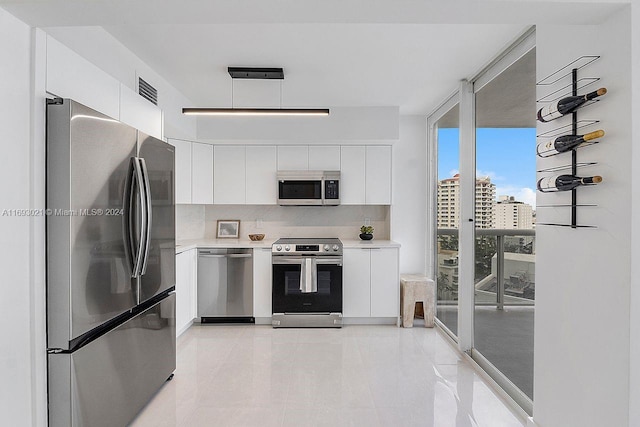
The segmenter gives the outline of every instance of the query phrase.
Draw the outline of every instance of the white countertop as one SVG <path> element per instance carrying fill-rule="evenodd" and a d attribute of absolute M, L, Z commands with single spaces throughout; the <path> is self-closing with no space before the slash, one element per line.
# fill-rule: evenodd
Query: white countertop
<path fill-rule="evenodd" d="M 247 239 L 201 239 L 179 240 L 176 243 L 176 253 L 180 253 L 191 249 L 204 248 L 269 248 L 277 239 L 266 239 L 254 242 Z M 345 239 L 341 239 L 344 248 L 392 248 L 390 247 L 400 248 L 400 244 L 391 240 L 374 240 L 366 241 L 354 239 L 353 240 Z"/>

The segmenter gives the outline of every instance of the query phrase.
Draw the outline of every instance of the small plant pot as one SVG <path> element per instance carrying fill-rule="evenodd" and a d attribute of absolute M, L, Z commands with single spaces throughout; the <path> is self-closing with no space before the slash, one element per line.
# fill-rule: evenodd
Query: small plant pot
<path fill-rule="evenodd" d="M 373 238 L 373 234 L 368 234 L 362 233 L 359 235 L 360 239 L 365 240 L 372 240 Z"/>

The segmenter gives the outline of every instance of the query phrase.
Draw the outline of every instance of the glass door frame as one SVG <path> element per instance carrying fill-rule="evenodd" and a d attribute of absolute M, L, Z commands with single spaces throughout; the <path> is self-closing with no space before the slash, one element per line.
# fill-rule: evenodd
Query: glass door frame
<path fill-rule="evenodd" d="M 437 186 L 438 182 L 437 121 L 459 102 L 459 132 L 460 210 L 458 282 L 458 332 L 456 336 L 437 319 L 437 324 L 457 342 L 459 350 L 467 354 L 497 383 L 499 387 L 529 415 L 532 415 L 533 402 L 483 356 L 474 348 L 474 333 L 475 293 L 474 278 L 475 248 L 475 199 L 476 153 L 475 94 L 519 59 L 535 47 L 535 27 L 531 26 L 512 43 L 470 79 L 461 81 L 458 90 L 445 101 L 427 117 L 427 164 L 429 168 L 427 176 L 430 195 L 427 199 L 427 216 L 432 219 L 427 225 L 427 253 L 432 253 L 427 262 L 427 272 L 431 278 L 437 276 Z"/>
<path fill-rule="evenodd" d="M 432 218 L 432 221 L 427 221 L 426 228 L 426 254 L 432 253 L 431 257 L 427 258 L 426 267 L 427 277 L 434 277 L 437 281 L 438 271 L 438 257 L 437 248 L 438 242 L 437 219 L 438 163 L 438 128 L 437 123 L 443 117 L 460 102 L 459 90 L 456 90 L 438 107 L 427 117 L 427 133 L 426 137 L 427 145 L 426 149 L 427 161 L 427 187 L 428 191 L 433 197 L 427 197 L 427 206 L 426 208 L 427 218 Z M 457 342 L 457 337 L 443 322 L 439 321 L 436 316 L 436 322 L 453 340 Z M 437 285 L 434 300 L 437 306 Z"/>

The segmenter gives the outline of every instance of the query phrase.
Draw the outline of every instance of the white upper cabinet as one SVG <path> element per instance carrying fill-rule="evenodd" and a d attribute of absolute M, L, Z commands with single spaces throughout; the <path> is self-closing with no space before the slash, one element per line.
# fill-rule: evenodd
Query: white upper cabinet
<path fill-rule="evenodd" d="M 192 143 L 183 140 L 169 139 L 168 142 L 175 147 L 175 204 L 188 204 L 192 203 L 191 185 L 192 165 L 191 156 L 192 158 Z"/>
<path fill-rule="evenodd" d="M 366 173 L 365 204 L 372 205 L 391 205 L 391 157 L 392 153 L 391 146 L 366 146 Z"/>
<path fill-rule="evenodd" d="M 278 170 L 309 170 L 309 146 L 278 146 Z"/>
<path fill-rule="evenodd" d="M 192 204 L 211 204 L 215 201 L 213 197 L 214 191 L 213 160 L 214 147 L 211 144 L 192 143 Z"/>
<path fill-rule="evenodd" d="M 115 119 L 119 119 L 120 97 L 120 83 L 115 79 L 52 37 L 47 36 L 47 54 L 46 91 L 54 95 L 65 98 L 70 98 Z"/>
<path fill-rule="evenodd" d="M 341 204 L 346 205 L 365 205 L 365 156 L 366 146 L 341 146 L 341 170 L 340 193 Z"/>
<path fill-rule="evenodd" d="M 138 129 L 143 132 L 156 138 L 162 139 L 162 110 L 145 99 L 135 92 L 124 85 L 120 84 L 120 121 Z"/>
<path fill-rule="evenodd" d="M 340 146 L 308 146 L 308 169 L 311 170 L 336 171 L 340 170 L 341 164 L 341 151 Z"/>
<path fill-rule="evenodd" d="M 246 146 L 246 204 L 277 204 L 277 183 L 276 179 L 277 167 L 277 150 L 276 146 Z"/>
<path fill-rule="evenodd" d="M 245 146 L 215 146 L 214 155 L 214 204 L 245 204 L 246 175 Z"/>

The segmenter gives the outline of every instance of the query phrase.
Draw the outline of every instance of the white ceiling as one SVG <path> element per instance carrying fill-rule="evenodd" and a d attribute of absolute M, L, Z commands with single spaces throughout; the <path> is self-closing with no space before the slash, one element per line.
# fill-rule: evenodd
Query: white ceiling
<path fill-rule="evenodd" d="M 399 106 L 401 114 L 427 114 L 455 89 L 460 79 L 470 77 L 532 23 L 592 23 L 611 12 L 615 6 L 593 3 L 581 5 L 579 14 L 572 4 L 525 1 L 455 0 L 422 1 L 414 0 L 326 0 L 322 2 L 307 0 L 249 0 L 227 1 L 181 0 L 113 0 L 109 1 L 51 0 L 0 0 L 0 5 L 30 25 L 42 27 L 69 26 L 102 26 L 198 106 L 231 106 L 231 79 L 226 70 L 227 66 L 283 67 L 285 72 L 282 97 L 282 107 Z"/>

